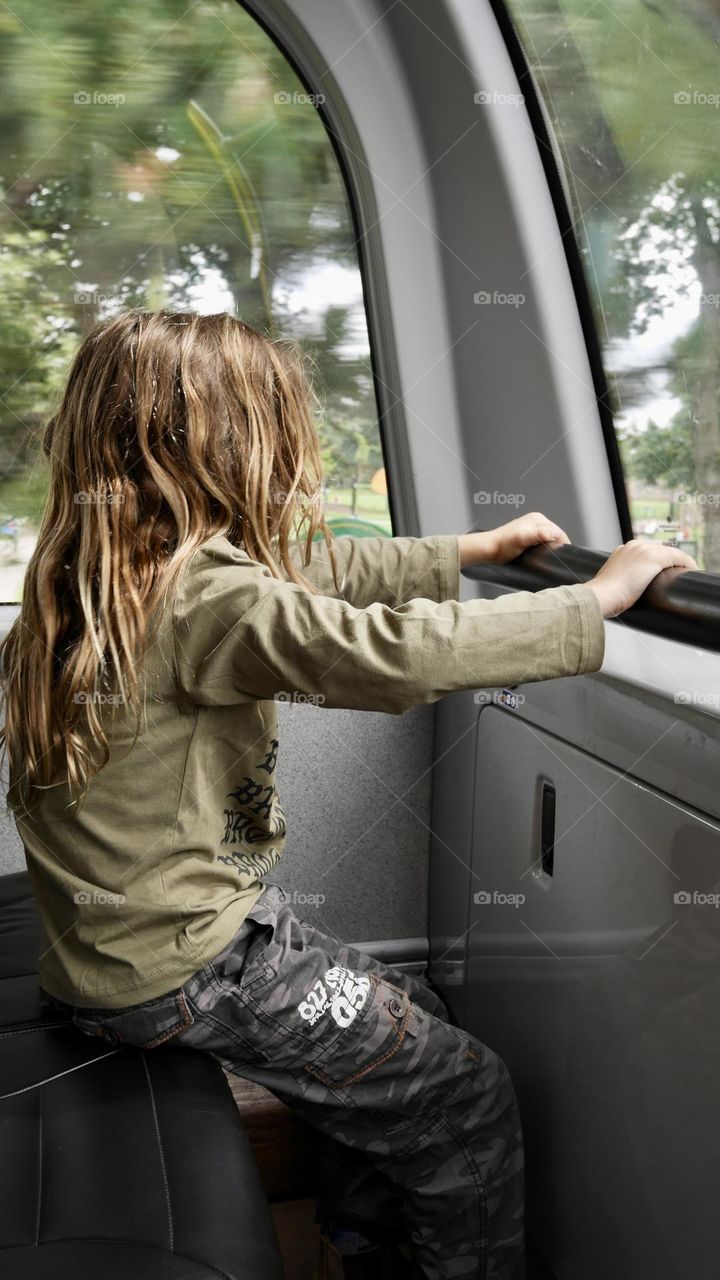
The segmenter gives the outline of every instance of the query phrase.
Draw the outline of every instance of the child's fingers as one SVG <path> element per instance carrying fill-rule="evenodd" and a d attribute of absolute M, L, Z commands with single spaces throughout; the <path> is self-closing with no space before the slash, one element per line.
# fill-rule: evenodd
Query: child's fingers
<path fill-rule="evenodd" d="M 540 526 L 536 532 L 538 541 L 547 544 L 566 545 L 570 543 L 570 539 L 566 533 L 558 525 L 546 524 Z"/>

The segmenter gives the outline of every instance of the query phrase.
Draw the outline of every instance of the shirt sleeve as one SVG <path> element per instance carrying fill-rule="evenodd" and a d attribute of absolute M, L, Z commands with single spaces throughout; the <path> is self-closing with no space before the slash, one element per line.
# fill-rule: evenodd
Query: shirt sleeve
<path fill-rule="evenodd" d="M 223 705 L 255 700 L 312 700 L 322 706 L 401 714 L 416 705 L 433 702 L 451 691 L 518 684 L 598 670 L 604 657 L 605 632 L 602 612 L 594 592 L 584 584 L 508 594 L 492 600 L 441 601 L 420 596 L 393 606 L 376 601 L 361 609 L 343 599 L 314 595 L 299 585 L 273 577 L 268 568 L 226 542 L 216 542 L 203 550 L 178 589 L 173 610 L 178 678 L 188 697 L 204 705 Z"/>
<path fill-rule="evenodd" d="M 330 561 L 324 539 L 312 543 L 310 564 L 303 567 L 304 545 L 297 543 L 292 545 L 291 556 L 298 569 L 325 596 L 344 599 L 360 610 L 376 602 L 395 607 L 420 596 L 437 602 L 460 598 L 460 563 L 459 542 L 456 535 L 434 535 L 425 537 L 338 537 L 333 542 L 338 569 L 340 593 L 335 588 Z"/>

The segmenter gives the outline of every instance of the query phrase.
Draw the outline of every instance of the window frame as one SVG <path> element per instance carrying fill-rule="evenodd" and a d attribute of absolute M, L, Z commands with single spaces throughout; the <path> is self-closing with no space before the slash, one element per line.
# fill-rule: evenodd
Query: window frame
<path fill-rule="evenodd" d="M 350 115 L 336 112 L 335 104 L 343 99 L 340 91 L 322 95 L 315 107 L 331 146 L 346 193 L 363 293 L 374 395 L 378 413 L 378 429 L 387 485 L 388 504 L 393 536 L 418 534 L 420 526 L 418 507 L 412 480 L 412 467 L 407 441 L 407 426 L 401 396 L 391 398 L 391 388 L 401 386 L 400 373 L 392 336 L 391 310 L 383 264 L 382 247 L 375 237 L 363 230 L 363 220 L 371 230 L 378 224 L 379 216 L 372 185 L 363 179 L 364 149 Z M 322 83 L 316 84 L 309 69 L 288 45 L 289 31 L 280 18 L 269 14 L 259 0 L 236 0 L 237 5 L 249 15 L 275 44 L 309 94 L 315 94 L 329 80 L 336 84 L 334 76 L 325 76 Z"/>

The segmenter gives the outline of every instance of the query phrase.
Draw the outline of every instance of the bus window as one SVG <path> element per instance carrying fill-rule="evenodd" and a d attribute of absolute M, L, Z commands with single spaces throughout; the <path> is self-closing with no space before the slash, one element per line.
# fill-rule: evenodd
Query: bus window
<path fill-rule="evenodd" d="M 340 532 L 392 533 L 362 288 L 347 192 L 315 98 L 306 91 L 284 56 L 258 24 L 236 4 L 201 2 L 182 14 L 167 0 L 135 0 L 111 10 L 90 1 L 42 10 L 28 0 L 20 0 L 2 15 L 0 115 L 4 145 L 0 175 L 3 191 L 0 281 L 5 301 L 0 326 L 0 602 L 17 602 L 45 499 L 47 475 L 38 440 L 55 402 L 58 385 L 80 340 L 97 320 L 130 306 L 230 312 L 277 338 L 299 339 L 310 358 L 314 383 L 323 406 L 319 421 L 325 468 L 325 514 Z"/>
<path fill-rule="evenodd" d="M 717 90 L 717 13 L 707 0 L 663 6 L 632 0 L 621 4 L 589 6 L 581 0 L 512 0 L 510 7 L 533 76 L 553 126 L 564 163 L 581 257 L 585 268 L 612 398 L 634 535 L 679 544 L 708 571 L 720 572 L 720 212 L 716 134 L 720 96 Z"/>

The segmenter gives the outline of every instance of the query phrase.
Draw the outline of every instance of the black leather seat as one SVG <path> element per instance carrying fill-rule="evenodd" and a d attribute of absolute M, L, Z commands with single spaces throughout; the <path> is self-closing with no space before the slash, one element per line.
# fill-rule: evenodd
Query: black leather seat
<path fill-rule="evenodd" d="M 267 1203 L 244 1128 L 221 1067 L 211 1056 L 169 1045 L 145 1052 L 134 1048 L 113 1049 L 82 1034 L 68 1021 L 40 1011 L 36 970 L 43 939 L 26 873 L 0 877 L 0 1095 L 15 1094 L 0 1100 L 0 1280 L 75 1280 L 79 1275 L 104 1280 L 282 1280 L 283 1270 Z M 35 1089 L 33 1083 L 54 1076 L 60 1077 Z"/>

